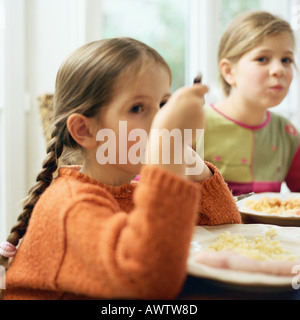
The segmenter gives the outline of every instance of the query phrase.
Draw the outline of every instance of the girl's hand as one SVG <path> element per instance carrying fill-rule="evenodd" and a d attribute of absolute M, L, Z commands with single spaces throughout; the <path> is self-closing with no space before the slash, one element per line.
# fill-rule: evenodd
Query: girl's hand
<path fill-rule="evenodd" d="M 187 145 L 185 145 L 185 149 L 184 158 L 186 166 L 186 174 L 188 175 L 188 179 L 192 181 L 199 182 L 207 179 L 212 177 L 213 175 L 212 171 L 209 168 L 199 154 L 191 147 Z"/>
<path fill-rule="evenodd" d="M 186 177 L 186 165 L 184 157 L 185 148 L 184 131 L 186 129 L 193 133 L 193 137 L 195 137 L 196 129 L 204 129 L 204 110 L 203 108 L 205 103 L 204 96 L 208 91 L 208 87 L 198 84 L 191 87 L 184 87 L 175 92 L 166 105 L 158 112 L 153 121 L 148 144 L 148 164 L 156 165 L 173 172 L 183 177 Z M 160 131 L 161 133 L 164 128 L 167 132 L 171 133 L 176 131 L 181 133 L 181 146 L 176 145 L 176 147 L 181 147 L 181 150 L 176 149 L 174 145 L 173 139 L 170 139 L 169 150 L 164 149 L 163 139 L 152 139 L 155 131 Z M 164 159 L 162 155 L 166 155 L 166 152 L 169 152 L 169 162 L 165 163 Z M 178 163 L 178 157 L 182 159 L 181 163 Z M 181 155 L 177 153 L 181 151 Z"/>
<path fill-rule="evenodd" d="M 179 129 L 182 131 L 185 129 L 192 129 L 190 130 L 203 129 L 204 127 L 204 109 L 203 109 L 205 102 L 204 96 L 208 91 L 208 87 L 198 84 L 191 87 L 185 87 L 178 90 L 173 94 L 169 100 L 164 106 L 157 114 L 154 119 L 152 123 L 152 128 L 159 129 L 167 128 L 170 132 L 174 129 Z"/>

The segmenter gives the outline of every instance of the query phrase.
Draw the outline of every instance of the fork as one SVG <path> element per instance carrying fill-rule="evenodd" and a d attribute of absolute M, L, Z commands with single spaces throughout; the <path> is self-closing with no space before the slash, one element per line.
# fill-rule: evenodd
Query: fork
<path fill-rule="evenodd" d="M 252 192 L 251 193 L 245 194 L 238 196 L 234 197 L 234 201 L 237 202 L 245 199 L 250 197 L 256 193 Z"/>

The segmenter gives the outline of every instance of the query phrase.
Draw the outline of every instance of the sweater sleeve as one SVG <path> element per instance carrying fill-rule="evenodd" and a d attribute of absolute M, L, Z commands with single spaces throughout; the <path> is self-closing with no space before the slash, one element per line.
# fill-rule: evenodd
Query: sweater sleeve
<path fill-rule="evenodd" d="M 75 292 L 93 297 L 112 298 L 166 299 L 176 297 L 182 287 L 186 274 L 186 263 L 188 256 L 191 238 L 193 233 L 199 200 L 199 187 L 195 184 L 163 170 L 146 166 L 142 170 L 140 182 L 135 191 L 134 196 L 135 208 L 128 214 L 122 211 L 114 212 L 113 207 L 106 199 L 91 199 L 87 197 L 85 201 L 80 201 L 70 210 L 66 222 L 66 243 L 65 256 L 57 277 L 57 284 L 60 291 Z"/>
<path fill-rule="evenodd" d="M 239 212 L 238 208 L 228 187 L 222 176 L 216 167 L 211 164 L 206 162 L 206 163 L 210 169 L 214 174 L 212 178 L 206 180 L 200 183 L 200 200 L 198 217 L 197 222 L 198 225 L 210 225 L 208 226 L 227 224 L 238 224 L 242 223 L 241 216 Z"/>
<path fill-rule="evenodd" d="M 300 144 L 298 148 L 298 149 L 293 159 L 292 163 L 285 181 L 289 189 L 293 192 L 300 192 Z"/>

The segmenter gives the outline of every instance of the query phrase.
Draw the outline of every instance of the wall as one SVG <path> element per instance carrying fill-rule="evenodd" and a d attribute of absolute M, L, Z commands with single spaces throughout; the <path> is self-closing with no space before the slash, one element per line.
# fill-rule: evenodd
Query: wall
<path fill-rule="evenodd" d="M 54 92 L 56 74 L 60 65 L 66 56 L 79 46 L 83 44 L 85 40 L 85 3 L 81 0 L 26 0 L 26 7 L 26 89 L 27 93 L 26 136 L 27 145 L 26 146 L 27 155 L 26 162 L 27 175 L 26 179 L 28 188 L 32 186 L 39 171 L 45 154 L 45 141 L 42 132 L 40 114 L 39 116 L 37 100 L 40 95 Z"/>
<path fill-rule="evenodd" d="M 1 187 L 0 202 L 0 235 L 2 239 L 6 232 L 12 225 L 16 223 L 16 216 L 19 210 L 21 201 L 24 196 L 25 190 L 25 172 L 26 168 L 25 157 L 25 126 L 23 104 L 23 94 L 25 86 L 25 77 L 24 28 L 25 15 L 24 14 L 24 0 L 8 0 L 2 3 L 6 5 L 4 13 L 5 21 L 3 24 L 3 64 L 1 67 L 1 75 L 3 78 L 3 88 L 2 95 L 3 104 L 0 113 L 0 130 L 1 150 L 0 155 L 1 159 L 0 178 Z"/>
<path fill-rule="evenodd" d="M 5 6 L 6 16 L 5 35 L 4 70 L 2 70 L 4 79 L 5 106 L 0 110 L 0 136 L 1 156 L 0 181 L 1 185 L 0 200 L 0 238 L 4 240 L 22 209 L 22 201 L 35 182 L 37 175 L 41 169 L 42 162 L 45 156 L 46 144 L 44 139 L 38 107 L 38 97 L 46 93 L 54 93 L 56 74 L 62 61 L 74 50 L 86 42 L 98 39 L 100 34 L 101 22 L 97 17 L 100 11 L 100 2 L 96 0 L 2 0 Z"/>

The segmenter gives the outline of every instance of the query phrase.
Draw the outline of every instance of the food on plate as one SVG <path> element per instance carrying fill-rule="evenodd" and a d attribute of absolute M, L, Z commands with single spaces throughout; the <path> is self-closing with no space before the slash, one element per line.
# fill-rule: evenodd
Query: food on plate
<path fill-rule="evenodd" d="M 277 235 L 276 229 L 271 229 L 263 235 L 256 236 L 252 239 L 248 239 L 239 234 L 232 234 L 227 232 L 220 234 L 218 239 L 209 246 L 206 250 L 202 250 L 197 253 L 194 260 L 197 262 L 211 267 L 218 268 L 251 272 L 266 273 L 281 276 L 292 275 L 294 266 L 300 265 L 300 257 L 291 254 L 286 250 L 283 249 L 282 245 L 278 240 L 274 239 Z"/>
<path fill-rule="evenodd" d="M 271 198 L 265 197 L 262 198 L 258 200 L 249 200 L 245 202 L 248 209 L 254 210 L 260 212 L 269 214 L 284 215 L 292 215 L 299 216 L 300 218 L 300 199 L 298 198 L 280 199 L 276 197 Z"/>
<path fill-rule="evenodd" d="M 215 251 L 226 251 L 230 250 L 245 256 L 252 259 L 259 260 L 293 260 L 296 258 L 287 251 L 283 249 L 281 243 L 274 238 L 278 235 L 276 229 L 271 227 L 265 234 L 256 236 L 252 239 L 249 239 L 240 234 L 232 234 L 228 231 L 219 235 L 219 237 L 216 242 L 211 243 L 208 249 Z"/>
<path fill-rule="evenodd" d="M 240 255 L 234 252 L 226 251 L 228 252 L 217 252 L 203 251 L 199 252 L 196 258 L 196 262 L 205 265 L 215 268 L 218 268 L 231 270 L 248 272 L 269 274 L 279 276 L 295 276 L 295 272 L 296 274 L 298 270 L 293 268 L 300 265 L 300 260 L 296 261 L 266 261 L 254 260 L 250 258 Z"/>

